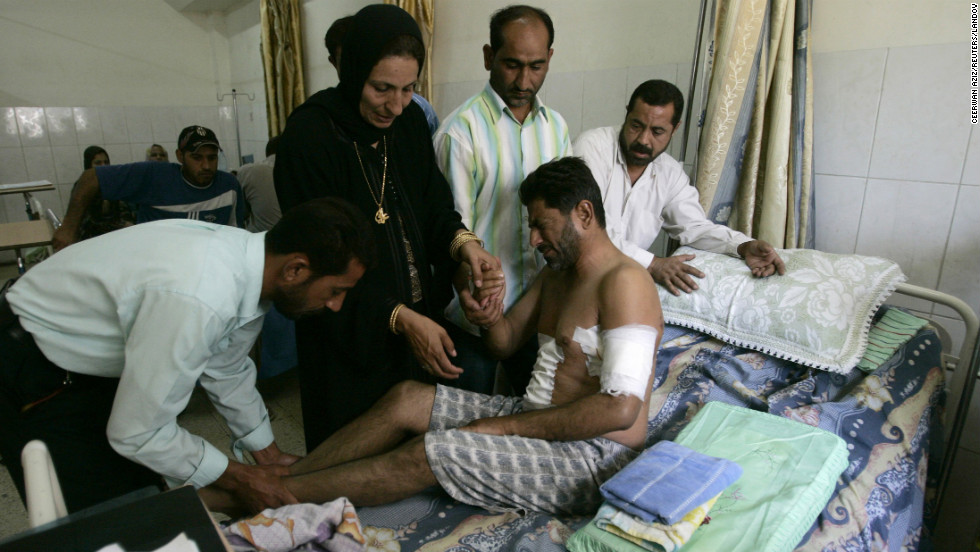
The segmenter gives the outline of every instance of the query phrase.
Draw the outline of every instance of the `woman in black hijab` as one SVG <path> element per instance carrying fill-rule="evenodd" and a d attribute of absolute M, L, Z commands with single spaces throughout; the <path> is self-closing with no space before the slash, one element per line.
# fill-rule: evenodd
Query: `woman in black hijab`
<path fill-rule="evenodd" d="M 343 42 L 339 86 L 316 93 L 290 115 L 278 149 L 274 175 L 278 198 L 283 210 L 313 198 L 336 195 L 352 202 L 371 218 L 378 250 L 378 264 L 370 268 L 337 313 L 328 312 L 296 323 L 304 427 L 308 451 L 373 404 L 394 384 L 407 379 L 435 380 L 432 376 L 455 378 L 462 371 L 451 363 L 455 352 L 448 334 L 437 322 L 452 293 L 447 274 L 462 260 L 473 273 L 474 285 L 488 271 L 483 304 L 499 299 L 486 291 L 492 285 L 503 285 L 498 260 L 482 249 L 482 243 L 464 227 L 454 205 L 449 186 L 436 165 L 432 143 L 423 112 L 411 99 L 425 56 L 419 27 L 406 12 L 392 5 L 370 5 L 357 13 Z"/>

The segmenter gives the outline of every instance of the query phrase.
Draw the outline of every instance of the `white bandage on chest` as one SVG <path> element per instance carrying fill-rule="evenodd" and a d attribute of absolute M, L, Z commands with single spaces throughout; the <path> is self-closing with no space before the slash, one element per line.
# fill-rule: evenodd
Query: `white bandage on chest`
<path fill-rule="evenodd" d="M 588 364 L 589 375 L 600 377 L 600 392 L 614 396 L 631 395 L 644 400 L 655 357 L 658 332 L 655 328 L 645 325 L 633 324 L 602 331 L 599 335 L 598 343 L 588 335 L 591 331 L 576 328 L 573 339 L 581 344 L 583 350 L 590 358 Z"/>

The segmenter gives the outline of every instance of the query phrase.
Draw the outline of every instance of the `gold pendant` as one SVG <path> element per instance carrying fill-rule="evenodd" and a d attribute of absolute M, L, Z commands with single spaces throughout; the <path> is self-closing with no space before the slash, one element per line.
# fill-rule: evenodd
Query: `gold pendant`
<path fill-rule="evenodd" d="M 389 217 L 384 211 L 382 207 L 379 206 L 379 208 L 375 215 L 374 219 L 377 224 L 385 224 Z"/>

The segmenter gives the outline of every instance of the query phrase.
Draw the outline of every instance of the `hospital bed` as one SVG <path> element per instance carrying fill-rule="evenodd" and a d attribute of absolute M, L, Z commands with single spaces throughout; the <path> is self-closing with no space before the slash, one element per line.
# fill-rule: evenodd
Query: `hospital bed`
<path fill-rule="evenodd" d="M 703 333 L 668 323 L 657 359 L 655 384 L 648 421 L 648 444 L 675 438 L 696 413 L 709 401 L 722 401 L 825 428 L 846 440 L 849 451 L 849 466 L 840 477 L 833 496 L 795 550 L 848 550 L 917 549 L 942 503 L 976 375 L 977 316 L 964 302 L 950 295 L 904 283 L 898 285 L 895 296 L 912 297 L 924 311 L 933 312 L 923 301 L 949 307 L 963 319 L 967 333 L 959 351 L 949 351 L 949 331 L 933 320 L 871 373 L 854 370 L 844 374 L 821 370 L 727 343 Z M 373 551 L 560 551 L 571 534 L 589 522 L 589 517 L 559 518 L 543 514 L 493 513 L 457 502 L 435 488 L 390 505 L 357 509 Z M 883 306 L 875 315 L 880 318 L 889 307 Z"/>
<path fill-rule="evenodd" d="M 803 521 L 795 551 L 830 551 L 913 550 L 924 546 L 933 520 L 944 505 L 951 467 L 968 409 L 977 370 L 977 315 L 961 299 L 906 283 L 894 262 L 880 259 L 812 252 L 787 255 L 788 275 L 766 281 L 775 285 L 797 281 L 787 294 L 764 293 L 742 298 L 706 296 L 717 278 L 715 289 L 746 289 L 760 282 L 749 277 L 737 285 L 721 285 L 726 269 L 699 267 L 708 275 L 700 284 L 699 294 L 676 299 L 661 293 L 667 323 L 658 354 L 648 419 L 647 445 L 674 439 L 708 403 L 718 401 L 819 427 L 845 440 L 849 459 L 827 504 L 808 528 Z M 569 536 L 589 523 L 591 517 L 559 517 L 538 513 L 495 513 L 457 502 L 437 487 L 385 506 L 356 508 L 370 551 L 563 551 Z M 827 334 L 777 330 L 775 322 L 819 316 L 820 297 L 808 294 L 824 288 L 849 299 L 830 305 L 852 318 L 847 324 L 831 323 L 849 337 L 840 347 L 825 348 L 862 356 L 860 362 L 843 354 L 819 368 L 803 348 L 830 340 Z M 877 347 L 880 335 L 897 333 L 890 324 L 897 318 L 911 319 L 904 309 L 880 304 L 889 296 L 920 313 L 938 311 L 949 321 L 947 306 L 963 320 L 966 334 L 958 351 L 950 351 L 949 331 L 935 320 L 919 321 L 890 352 L 880 347 L 877 361 L 867 363 L 869 347 L 854 347 L 853 337 Z M 683 317 L 678 305 L 730 305 L 715 309 L 711 321 Z M 766 343 L 762 347 L 735 327 L 719 331 L 717 322 L 740 317 L 750 320 L 749 328 Z M 725 515 L 719 505 L 738 492 L 737 482 L 720 497 L 709 515 Z M 845 279 L 858 274 L 849 285 L 827 266 L 838 262 Z M 791 337 L 782 350 L 769 338 L 777 334 Z M 733 271 L 746 270 L 740 260 L 727 258 Z M 792 265 L 804 256 L 818 259 L 809 266 Z M 751 308 L 736 312 L 739 301 Z M 866 267 L 854 264 L 870 258 Z M 711 257 L 701 251 L 699 260 Z M 874 269 L 879 275 L 865 278 Z"/>

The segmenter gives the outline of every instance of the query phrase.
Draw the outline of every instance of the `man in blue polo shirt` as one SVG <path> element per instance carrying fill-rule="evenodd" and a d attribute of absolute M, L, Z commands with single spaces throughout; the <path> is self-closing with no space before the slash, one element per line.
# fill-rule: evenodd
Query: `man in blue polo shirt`
<path fill-rule="evenodd" d="M 119 200 L 138 205 L 137 223 L 169 218 L 184 218 L 244 228 L 244 201 L 241 187 L 233 175 L 217 170 L 219 143 L 213 131 L 204 127 L 195 125 L 183 129 L 179 135 L 176 156 L 180 164 L 152 162 L 145 162 L 99 167 L 87 170 L 83 173 L 74 189 L 61 227 L 54 233 L 53 245 L 56 251 L 77 241 L 79 224 L 87 206 L 97 199 Z"/>

